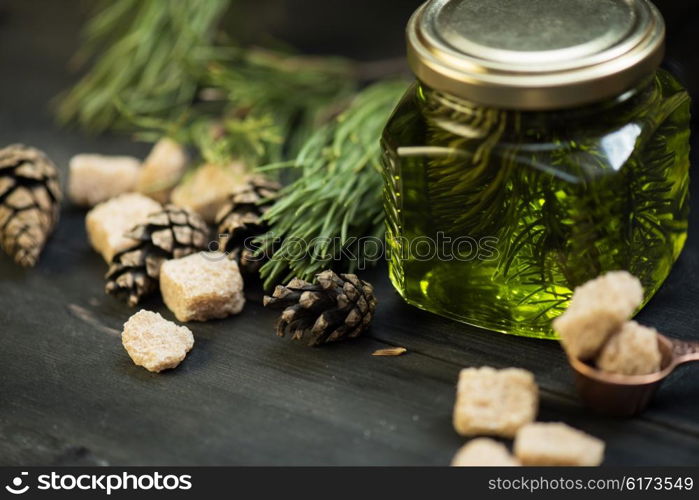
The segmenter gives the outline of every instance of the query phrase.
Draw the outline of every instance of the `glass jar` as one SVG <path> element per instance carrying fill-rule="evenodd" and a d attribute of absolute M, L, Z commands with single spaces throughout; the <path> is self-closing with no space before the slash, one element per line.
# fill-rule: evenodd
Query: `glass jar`
<path fill-rule="evenodd" d="M 551 321 L 565 309 L 575 287 L 607 271 L 624 269 L 641 278 L 647 301 L 660 287 L 685 244 L 688 220 L 689 96 L 676 80 L 658 67 L 663 52 L 664 24 L 658 11 L 647 0 L 536 0 L 432 0 L 416 11 L 408 26 L 409 61 L 418 79 L 400 102 L 382 134 L 390 279 L 409 304 L 470 324 L 501 332 L 552 339 Z"/>

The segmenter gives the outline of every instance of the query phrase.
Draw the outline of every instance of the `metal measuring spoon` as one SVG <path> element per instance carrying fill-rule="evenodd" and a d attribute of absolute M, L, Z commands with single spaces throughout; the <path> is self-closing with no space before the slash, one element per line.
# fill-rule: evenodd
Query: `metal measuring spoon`
<path fill-rule="evenodd" d="M 655 392 L 667 376 L 679 365 L 693 361 L 699 361 L 699 342 L 674 339 L 658 334 L 658 343 L 661 355 L 661 371 L 645 375 L 623 375 L 604 372 L 589 364 L 574 358 L 568 357 L 569 362 L 575 374 L 576 384 L 579 395 L 586 405 L 604 414 L 618 416 L 631 416 L 639 413 L 645 409 Z"/>

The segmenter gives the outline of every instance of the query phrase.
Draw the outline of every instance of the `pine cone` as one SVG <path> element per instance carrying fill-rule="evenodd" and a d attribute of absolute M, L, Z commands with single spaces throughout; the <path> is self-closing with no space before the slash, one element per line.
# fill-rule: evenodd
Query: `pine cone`
<path fill-rule="evenodd" d="M 228 201 L 219 211 L 216 218 L 219 237 L 219 250 L 227 253 L 230 258 L 237 260 L 241 271 L 247 274 L 252 274 L 257 272 L 268 256 L 255 256 L 258 246 L 252 243 L 252 238 L 266 232 L 267 226 L 262 217 L 274 202 L 274 198 L 281 187 L 278 183 L 261 176 L 254 176 L 246 184 L 232 193 Z"/>
<path fill-rule="evenodd" d="M 58 220 L 61 198 L 61 194 L 56 166 L 44 153 L 37 149 L 19 144 L 14 144 L 0 150 L 0 243 L 5 252 L 12 257 L 20 265 L 30 267 L 35 265 L 46 242 Z"/>
<path fill-rule="evenodd" d="M 264 296 L 264 305 L 276 309 L 284 309 L 276 325 L 276 334 L 283 337 L 288 330 L 294 340 L 301 340 L 308 334 L 308 345 L 315 346 L 347 338 L 357 337 L 369 327 L 377 304 L 372 285 L 351 274 L 335 274 L 331 269 L 316 275 L 317 285 L 295 278 L 286 286 L 277 286 L 272 296 Z"/>
<path fill-rule="evenodd" d="M 167 204 L 162 211 L 150 215 L 145 223 L 137 225 L 125 236 L 137 240 L 132 246 L 114 255 L 107 276 L 106 293 L 117 295 L 127 295 L 129 305 L 134 306 L 143 298 L 156 290 L 159 278 L 160 267 L 164 261 L 183 257 L 198 251 L 207 249 L 209 229 L 201 217 L 191 210 Z"/>

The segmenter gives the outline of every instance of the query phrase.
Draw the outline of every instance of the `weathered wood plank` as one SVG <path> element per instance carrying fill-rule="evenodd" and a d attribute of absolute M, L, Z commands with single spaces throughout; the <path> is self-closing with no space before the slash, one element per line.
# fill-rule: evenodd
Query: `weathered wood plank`
<path fill-rule="evenodd" d="M 82 213 L 68 209 L 54 242 L 36 270 L 20 271 L 3 258 L 0 304 L 3 345 L 0 361 L 3 370 L 0 453 L 1 461 L 26 463 L 199 464 L 445 464 L 463 440 L 452 431 L 450 419 L 456 377 L 464 359 L 449 359 L 457 349 L 438 335 L 432 341 L 419 332 L 438 332 L 443 328 L 469 336 L 465 328 L 391 301 L 385 277 L 377 278 L 383 303 L 373 334 L 401 340 L 412 351 L 398 358 L 375 358 L 370 353 L 387 344 L 370 338 L 315 350 L 272 335 L 274 316 L 253 300 L 241 316 L 221 321 L 191 325 L 197 340 L 194 350 L 178 370 L 156 376 L 130 363 L 117 334 L 132 310 L 101 292 L 104 263 L 87 248 L 81 223 Z M 699 439 L 647 421 L 616 421 L 587 414 L 565 390 L 543 393 L 541 417 L 548 420 L 565 420 L 609 441 L 608 463 L 699 463 Z M 471 360 L 490 362 L 499 345 L 490 340 L 513 338 L 489 334 L 468 351 Z M 518 350 L 501 353 L 503 364 L 518 364 Z M 434 357 L 433 345 L 449 346 L 445 360 Z M 146 305 L 172 317 L 156 298 Z M 523 340 L 534 351 L 546 343 Z M 411 325 L 395 324 L 396 317 Z"/>
<path fill-rule="evenodd" d="M 416 309 L 403 303 L 383 278 L 377 278 L 377 292 L 381 302 L 371 334 L 376 339 L 404 347 L 431 357 L 464 366 L 490 365 L 496 367 L 515 366 L 525 368 L 535 373 L 538 383 L 549 392 L 576 402 L 576 394 L 571 373 L 564 355 L 557 342 L 508 336 L 459 324 Z M 699 401 L 696 396 L 699 389 L 696 367 L 687 366 L 681 368 L 667 380 L 656 396 L 651 406 L 640 418 L 659 423 L 699 437 Z M 691 309 L 690 301 L 693 296 L 699 296 L 696 286 L 685 289 L 672 283 L 675 279 L 683 281 L 688 263 L 683 258 L 668 285 L 638 318 L 641 322 L 656 326 L 667 333 L 683 338 L 699 338 L 693 326 L 696 321 L 688 312 L 678 314 L 677 307 L 665 309 L 666 303 L 680 300 L 675 292 L 681 289 L 688 290 L 687 303 L 683 306 L 684 312 Z M 686 321 L 677 321 L 680 316 L 686 316 Z M 669 299 L 664 295 L 676 295 Z"/>
<path fill-rule="evenodd" d="M 117 336 L 132 310 L 102 293 L 105 265 L 86 245 L 82 212 L 66 207 L 56 233 L 36 270 L 22 270 L 0 256 L 0 464 L 446 464 L 463 440 L 452 431 L 450 417 L 458 368 L 466 365 L 523 366 L 534 371 L 543 388 L 541 419 L 564 420 L 608 441 L 607 464 L 699 464 L 697 374 L 690 367 L 665 386 L 650 410 L 641 418 L 626 421 L 600 417 L 583 410 L 575 398 L 565 362 L 556 343 L 514 338 L 480 331 L 408 307 L 393 293 L 382 269 L 366 274 L 377 285 L 381 304 L 371 336 L 358 341 L 314 350 L 273 336 L 274 315 L 260 307 L 258 289 L 243 315 L 223 321 L 192 325 L 197 345 L 179 369 L 157 376 L 131 364 Z M 14 68 L 0 80 L 0 144 L 22 141 L 45 149 L 63 169 L 72 153 L 90 151 L 143 156 L 146 147 L 122 138 L 92 138 L 55 129 L 46 102 L 69 83 L 63 65 L 77 39 L 62 36 L 77 29 L 75 17 L 55 24 L 57 2 L 44 2 L 36 13 L 52 34 L 39 38 L 19 20 L 6 16 L 0 34 L 0 67 Z M 697 246 L 693 239 L 671 279 L 641 318 L 673 335 L 697 338 Z M 410 352 L 397 358 L 375 358 L 370 353 L 387 345 L 404 345 Z M 144 305 L 172 318 L 157 298 Z"/>

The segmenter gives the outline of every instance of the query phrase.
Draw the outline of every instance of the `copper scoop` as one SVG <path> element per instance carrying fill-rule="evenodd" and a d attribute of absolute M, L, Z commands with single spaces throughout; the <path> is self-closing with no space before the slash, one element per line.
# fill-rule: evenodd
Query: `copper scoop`
<path fill-rule="evenodd" d="M 569 357 L 569 362 L 575 374 L 577 389 L 582 400 L 587 406 L 603 414 L 618 416 L 631 416 L 639 413 L 645 409 L 655 392 L 667 376 L 680 365 L 692 361 L 699 361 L 699 342 L 694 342 L 668 338 L 658 333 L 658 343 L 661 354 L 661 371 L 645 375 L 625 375 L 605 373 L 582 361 Z"/>

